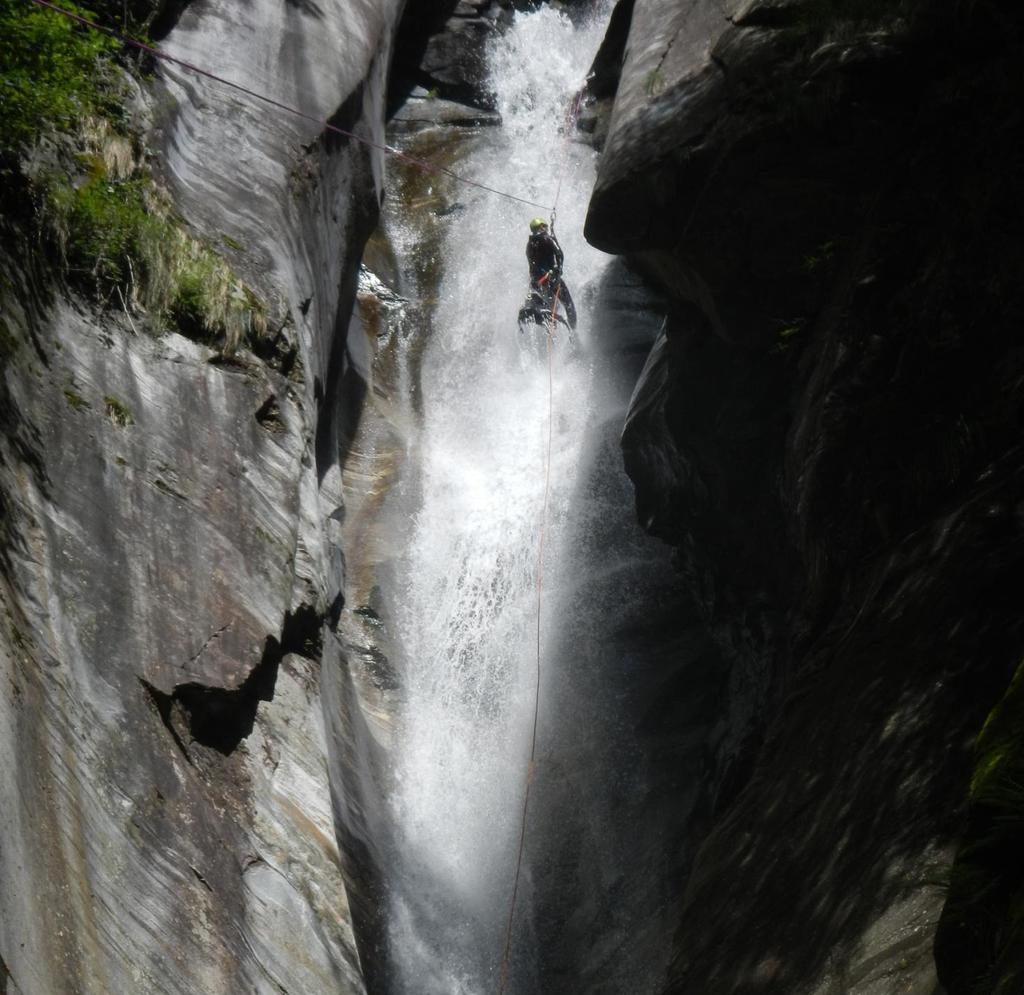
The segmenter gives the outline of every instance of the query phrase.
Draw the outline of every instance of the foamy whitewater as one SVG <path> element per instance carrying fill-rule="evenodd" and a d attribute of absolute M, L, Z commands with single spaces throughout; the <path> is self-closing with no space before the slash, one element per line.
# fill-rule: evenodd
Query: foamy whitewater
<path fill-rule="evenodd" d="M 548 368 L 542 329 L 523 336 L 515 321 L 527 289 L 526 243 L 529 218 L 548 212 L 467 188 L 464 210 L 453 215 L 444 250 L 444 278 L 421 372 L 422 417 L 409 462 L 416 465 L 419 510 L 410 523 L 393 611 L 396 641 L 401 648 L 403 702 L 396 732 L 394 787 L 389 801 L 399 849 L 390 898 L 390 950 L 395 990 L 406 995 L 480 995 L 496 992 L 513 879 L 529 753 L 536 678 L 536 590 L 548 439 Z M 557 621 L 569 561 L 565 541 L 585 432 L 592 405 L 592 374 L 586 354 L 589 286 L 596 281 L 607 259 L 582 240 L 583 221 L 594 172 L 595 153 L 565 136 L 566 112 L 601 42 L 607 11 L 579 29 L 553 9 L 521 14 L 490 52 L 491 78 L 504 124 L 457 167 L 467 177 L 548 205 L 558 196 L 556 230 L 566 256 L 564 273 L 581 315 L 574 346 L 560 329 L 553 347 L 551 481 L 545 550 L 541 668 Z M 531 991 L 528 937 L 520 930 L 508 992 Z M 529 903 L 529 881 L 524 882 L 520 902 Z"/>

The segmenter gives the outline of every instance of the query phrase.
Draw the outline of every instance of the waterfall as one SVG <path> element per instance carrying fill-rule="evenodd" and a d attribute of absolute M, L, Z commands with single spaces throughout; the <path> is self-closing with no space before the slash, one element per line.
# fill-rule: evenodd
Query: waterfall
<path fill-rule="evenodd" d="M 389 897 L 394 988 L 403 995 L 482 995 L 496 990 L 511 892 L 529 756 L 536 676 L 536 590 L 548 440 L 548 369 L 542 330 L 521 334 L 515 320 L 527 287 L 525 247 L 530 217 L 548 213 L 466 186 L 444 223 L 443 275 L 420 369 L 419 415 L 408 463 L 416 468 L 405 490 L 415 492 L 390 613 L 403 691 L 395 738 L 393 787 L 389 798 L 398 851 Z M 457 170 L 464 176 L 542 204 L 552 204 L 560 185 L 556 231 L 566 255 L 565 275 L 581 314 L 575 345 L 560 330 L 552 350 L 551 482 L 546 525 L 541 668 L 548 664 L 569 562 L 566 545 L 586 426 L 593 408 L 594 372 L 588 354 L 589 296 L 608 260 L 582 240 L 583 221 L 594 172 L 594 153 L 565 132 L 566 111 L 601 41 L 604 16 L 577 27 L 562 13 L 548 8 L 516 16 L 510 29 L 491 46 L 490 65 L 503 126 L 477 136 Z M 518 958 L 509 992 L 530 990 L 528 956 Z"/>

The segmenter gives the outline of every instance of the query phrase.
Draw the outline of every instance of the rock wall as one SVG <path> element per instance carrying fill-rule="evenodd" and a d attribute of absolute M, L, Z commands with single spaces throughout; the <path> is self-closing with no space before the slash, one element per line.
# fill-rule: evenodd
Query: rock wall
<path fill-rule="evenodd" d="M 599 248 L 626 254 L 672 297 L 664 328 L 635 392 L 622 441 L 642 523 L 670 543 L 733 670 L 726 734 L 714 747 L 707 779 L 717 812 L 688 878 L 667 993 L 940 991 L 932 948 L 950 862 L 962 831 L 973 738 L 1023 655 L 1020 616 L 1011 596 L 1021 570 L 1020 350 L 1016 347 L 1021 236 L 1019 70 L 1020 15 L 996 4 L 841 5 L 750 0 L 677 4 L 636 0 L 624 50 L 616 94 L 586 233 Z M 941 949 L 942 983 L 953 994 L 973 990 Z"/>
<path fill-rule="evenodd" d="M 68 289 L 19 219 L 4 219 L 0 495 L 3 520 L 0 650 L 0 741 L 9 761 L 0 766 L 0 952 L 6 989 L 29 995 L 104 992 L 364 992 L 350 911 L 366 886 L 361 872 L 348 874 L 364 827 L 341 778 L 341 711 L 347 662 L 331 629 L 341 607 L 340 468 L 364 388 L 347 350 L 359 259 L 383 193 L 380 153 L 322 129 L 320 119 L 380 142 L 391 41 L 401 3 L 371 4 L 176 4 L 157 25 L 164 50 L 309 114 L 312 121 L 275 111 L 219 84 L 163 63 L 136 93 L 131 113 L 143 122 L 154 163 L 191 231 L 215 245 L 268 304 L 268 329 L 233 354 L 158 327 L 136 301 L 103 305 Z"/>

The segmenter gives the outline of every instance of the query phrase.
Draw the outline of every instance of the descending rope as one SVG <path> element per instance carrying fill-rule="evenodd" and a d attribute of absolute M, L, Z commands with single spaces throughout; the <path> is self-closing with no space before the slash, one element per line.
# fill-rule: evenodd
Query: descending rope
<path fill-rule="evenodd" d="M 507 925 L 505 946 L 502 958 L 499 995 L 504 995 L 507 986 L 514 920 L 525 845 L 530 791 L 536 766 L 536 755 L 539 719 L 541 668 L 541 630 L 543 595 L 543 571 L 547 516 L 550 488 L 553 412 L 553 385 L 552 332 L 560 288 L 556 292 L 552 307 L 551 325 L 547 330 L 546 339 L 548 378 L 548 425 L 544 492 L 538 543 L 538 562 L 536 592 L 536 679 L 530 753 L 523 801 L 517 859 Z"/>
<path fill-rule="evenodd" d="M 425 171 L 446 176 L 464 185 L 471 186 L 515 202 L 553 212 L 554 208 L 487 185 L 456 173 L 448 168 L 436 165 L 418 157 L 410 155 L 392 146 L 376 143 L 350 131 L 223 77 L 199 66 L 165 53 L 150 45 L 116 30 L 99 24 L 47 0 L 30 0 L 38 6 L 51 10 L 84 26 L 112 37 L 159 60 L 176 65 L 198 75 L 217 82 L 276 109 L 315 123 L 325 130 L 342 136 L 368 147 L 385 153 Z"/>
<path fill-rule="evenodd" d="M 539 531 L 536 595 L 536 676 L 530 752 L 527 770 L 515 872 L 508 916 L 505 944 L 501 964 L 498 995 L 504 995 L 507 987 L 515 915 L 525 846 L 530 793 L 536 766 L 541 678 L 542 647 L 541 634 L 543 599 L 543 573 L 547 518 L 550 489 L 553 428 L 553 367 L 552 344 L 562 286 L 559 279 L 553 296 L 546 337 L 548 384 L 547 441 L 546 448 L 544 489 Z M 554 204 L 551 208 L 551 225 L 553 233 L 555 216 L 568 156 L 568 149 L 572 128 L 578 115 L 584 89 L 582 86 L 574 97 L 567 116 L 562 156 Z"/>

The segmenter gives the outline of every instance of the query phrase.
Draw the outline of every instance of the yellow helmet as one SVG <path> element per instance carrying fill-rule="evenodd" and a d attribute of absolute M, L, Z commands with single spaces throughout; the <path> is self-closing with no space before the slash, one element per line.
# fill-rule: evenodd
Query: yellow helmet
<path fill-rule="evenodd" d="M 542 218 L 538 217 L 530 220 L 529 226 L 532 233 L 535 233 L 543 227 L 547 227 L 547 221 Z"/>

